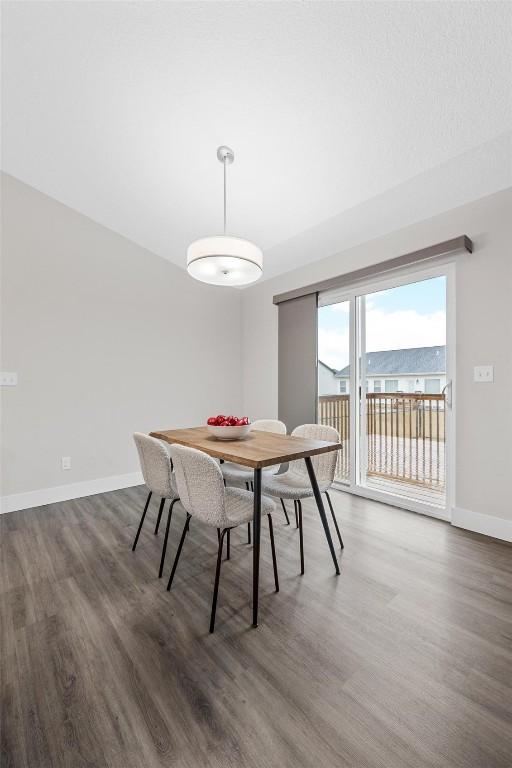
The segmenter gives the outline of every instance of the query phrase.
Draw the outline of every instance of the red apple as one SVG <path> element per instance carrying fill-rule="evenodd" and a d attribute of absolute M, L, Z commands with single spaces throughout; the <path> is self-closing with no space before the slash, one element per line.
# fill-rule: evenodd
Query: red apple
<path fill-rule="evenodd" d="M 210 417 L 209 419 L 208 417 L 207 423 L 208 425 L 212 425 L 215 426 L 216 424 L 216 417 Z"/>

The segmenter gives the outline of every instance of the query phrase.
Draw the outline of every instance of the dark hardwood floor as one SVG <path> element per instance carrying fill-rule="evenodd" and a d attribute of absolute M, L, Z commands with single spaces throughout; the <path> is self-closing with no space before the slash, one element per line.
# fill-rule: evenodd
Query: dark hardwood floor
<path fill-rule="evenodd" d="M 274 516 L 281 591 L 275 595 L 267 525 L 262 530 L 261 625 L 250 629 L 251 555 L 244 529 L 232 533 L 231 561 L 223 564 L 215 635 L 207 634 L 216 551 L 216 532 L 193 523 L 171 594 L 156 577 L 164 526 L 156 538 L 152 532 L 158 506 L 154 500 L 136 553 L 130 549 L 145 497 L 144 488 L 135 488 L 0 516 L 1 590 L 2 767 L 187 768 L 311 768 L 509 768 L 512 764 L 512 548 L 505 544 L 456 529 L 442 522 L 333 492 L 346 546 L 341 558 L 342 574 L 336 579 L 320 523 L 311 501 L 304 504 L 306 573 L 300 578 L 298 530 L 286 525 L 278 508 Z M 174 553 L 185 514 L 179 512 L 172 521 L 170 555 Z"/>

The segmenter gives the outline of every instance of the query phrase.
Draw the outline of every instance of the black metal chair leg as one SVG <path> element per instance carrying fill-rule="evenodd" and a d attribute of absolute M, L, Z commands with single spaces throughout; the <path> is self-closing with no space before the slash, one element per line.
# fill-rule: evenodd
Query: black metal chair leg
<path fill-rule="evenodd" d="M 227 550 L 226 560 L 229 560 L 230 558 L 230 529 L 227 529 Z"/>
<path fill-rule="evenodd" d="M 160 503 L 158 515 L 154 533 L 156 536 L 158 533 L 159 527 L 165 502 L 165 498 L 162 498 Z"/>
<path fill-rule="evenodd" d="M 163 545 L 161 558 L 158 577 L 161 578 L 163 573 L 165 559 L 171 521 L 173 507 L 177 499 L 171 501 L 169 508 L 166 527 Z"/>
<path fill-rule="evenodd" d="M 301 575 L 304 575 L 305 570 L 304 567 L 304 554 L 303 531 L 302 506 L 301 501 L 297 500 L 298 513 L 299 527 L 300 551 L 301 569 Z"/>
<path fill-rule="evenodd" d="M 143 524 L 150 501 L 152 496 L 152 492 L 149 492 L 145 505 L 143 512 L 138 528 L 134 542 L 132 546 L 132 551 L 135 551 Z"/>
<path fill-rule="evenodd" d="M 294 508 L 295 514 L 296 528 L 299 528 L 299 521 L 297 507 L 297 500 L 294 500 Z"/>
<path fill-rule="evenodd" d="M 285 501 L 281 498 L 280 500 L 286 520 L 287 525 L 290 525 L 290 521 L 289 518 L 284 502 Z"/>
<path fill-rule="evenodd" d="M 191 515 L 187 513 L 187 517 L 177 551 L 171 572 L 167 586 L 167 592 L 171 589 L 172 582 L 175 574 L 182 549 L 185 537 L 188 531 L 189 527 L 189 523 Z"/>
<path fill-rule="evenodd" d="M 337 521 L 335 515 L 332 503 L 328 492 L 326 490 L 325 494 L 327 498 L 331 513 L 334 524 L 339 541 L 341 550 L 344 548 L 344 543 L 342 538 L 340 532 Z"/>
<path fill-rule="evenodd" d="M 218 553 L 215 577 L 210 623 L 209 630 L 210 634 L 214 632 L 217 602 L 221 567 L 223 543 L 225 534 L 230 530 L 228 529 L 224 529 L 219 534 L 219 538 Z"/>
<path fill-rule="evenodd" d="M 275 586 L 275 591 L 279 593 L 279 583 L 277 565 L 275 546 L 274 538 L 272 517 L 271 514 L 268 514 L 268 518 L 270 537 L 271 548 L 273 565 Z"/>
<path fill-rule="evenodd" d="M 251 545 L 251 530 L 250 521 L 247 525 L 247 530 L 248 536 L 247 543 Z M 250 482 L 246 480 L 245 485 L 247 491 L 250 491 Z"/>

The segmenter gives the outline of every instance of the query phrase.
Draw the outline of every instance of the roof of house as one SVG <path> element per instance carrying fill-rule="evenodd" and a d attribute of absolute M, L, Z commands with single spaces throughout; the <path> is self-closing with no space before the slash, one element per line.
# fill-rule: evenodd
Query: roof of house
<path fill-rule="evenodd" d="M 368 376 L 383 375 L 446 373 L 446 346 L 442 346 L 422 347 L 416 348 L 380 351 L 366 353 L 366 367 Z M 336 378 L 348 378 L 350 374 L 350 366 L 347 366 L 336 373 Z"/>
<path fill-rule="evenodd" d="M 328 370 L 334 374 L 337 374 L 337 370 L 329 366 L 322 361 L 320 360 L 318 360 L 318 364 L 321 365 Z"/>

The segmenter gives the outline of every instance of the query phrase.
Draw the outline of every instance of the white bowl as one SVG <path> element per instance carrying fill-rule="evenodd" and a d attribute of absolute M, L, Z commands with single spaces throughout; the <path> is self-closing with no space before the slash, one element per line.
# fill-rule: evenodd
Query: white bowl
<path fill-rule="evenodd" d="M 219 426 L 207 425 L 208 430 L 215 438 L 222 440 L 234 440 L 241 439 L 247 436 L 251 428 L 251 424 L 240 426 Z"/>

